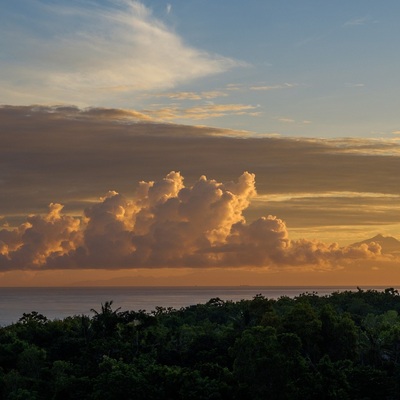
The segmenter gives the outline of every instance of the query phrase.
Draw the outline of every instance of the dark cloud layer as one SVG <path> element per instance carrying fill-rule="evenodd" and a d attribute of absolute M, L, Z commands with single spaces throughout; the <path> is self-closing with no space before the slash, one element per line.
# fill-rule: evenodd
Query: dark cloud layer
<path fill-rule="evenodd" d="M 75 107 L 3 106 L 0 110 L 0 214 L 13 224 L 13 217 L 34 213 L 46 213 L 46 204 L 56 202 L 64 204 L 66 214 L 79 213 L 109 188 L 132 197 L 136 181 L 159 179 L 169 170 L 182 171 L 188 184 L 193 184 L 202 173 L 221 181 L 230 181 L 247 169 L 257 175 L 257 190 L 260 195 L 294 193 L 310 193 L 314 200 L 321 193 L 334 191 L 371 192 L 382 194 L 400 194 L 400 148 L 397 142 L 362 140 L 312 140 L 269 137 L 257 138 L 241 133 L 208 128 L 149 122 L 147 117 L 135 111 L 111 109 L 91 109 L 81 110 Z M 306 205 L 304 198 L 301 203 L 272 203 L 273 213 L 285 219 L 289 224 L 306 224 L 315 217 L 315 208 Z M 348 223 L 349 212 L 337 209 L 325 214 L 327 223 Z M 396 216 L 389 210 L 379 210 L 385 221 L 396 221 Z M 255 218 L 264 214 L 262 209 L 249 208 L 245 212 Z M 361 196 L 353 202 L 363 204 Z M 359 218 L 353 217 L 353 222 L 362 223 Z M 296 213 L 296 207 L 302 211 Z"/>

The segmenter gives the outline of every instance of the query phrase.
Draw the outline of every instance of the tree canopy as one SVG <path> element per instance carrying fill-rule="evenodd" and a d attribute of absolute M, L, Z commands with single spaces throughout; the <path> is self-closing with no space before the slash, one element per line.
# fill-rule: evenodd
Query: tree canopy
<path fill-rule="evenodd" d="M 114 307 L 111 300 L 101 305 L 100 311 L 92 310 L 93 316 L 78 315 L 59 320 L 50 320 L 36 312 L 24 313 L 18 322 L 0 329 L 0 398 L 9 400 L 70 399 L 110 400 L 115 399 L 156 400 L 197 399 L 329 399 L 400 399 L 400 295 L 393 287 L 383 291 L 367 290 L 336 292 L 326 296 L 319 296 L 315 293 L 305 293 L 294 298 L 284 297 L 274 300 L 258 295 L 252 299 L 235 302 L 212 298 L 207 303 L 185 307 L 178 310 L 160 306 L 152 311 L 123 311 Z"/>

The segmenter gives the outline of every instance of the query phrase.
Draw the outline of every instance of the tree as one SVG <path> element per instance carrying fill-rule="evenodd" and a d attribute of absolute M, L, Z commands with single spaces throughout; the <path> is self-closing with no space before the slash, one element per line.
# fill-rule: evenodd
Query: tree
<path fill-rule="evenodd" d="M 118 310 L 119 312 L 120 308 L 113 310 L 112 308 L 113 300 L 107 301 L 103 304 L 101 304 L 101 311 L 99 312 L 94 309 L 90 309 L 95 314 L 93 318 L 93 323 L 92 325 L 95 332 L 99 335 L 103 337 L 109 336 L 114 332 L 119 321 Z"/>

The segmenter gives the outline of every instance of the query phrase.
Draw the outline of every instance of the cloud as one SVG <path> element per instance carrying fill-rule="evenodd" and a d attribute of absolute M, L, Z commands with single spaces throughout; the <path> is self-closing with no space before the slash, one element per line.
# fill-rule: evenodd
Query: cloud
<path fill-rule="evenodd" d="M 224 91 L 214 91 L 192 92 L 169 92 L 160 94 L 152 95 L 147 96 L 150 97 L 154 97 L 163 98 L 163 97 L 171 99 L 182 100 L 201 100 L 208 99 L 206 100 L 213 99 L 219 97 L 224 97 L 228 96 Z"/>
<path fill-rule="evenodd" d="M 195 120 L 204 120 L 206 119 L 223 117 L 229 115 L 239 115 L 258 116 L 262 113 L 255 110 L 259 107 L 257 106 L 242 104 L 206 104 L 187 108 L 183 108 L 176 106 L 165 107 L 152 110 L 151 109 L 143 110 L 144 113 L 157 120 L 166 121 L 186 119 Z"/>
<path fill-rule="evenodd" d="M 28 217 L 25 223 L 13 230 L 4 229 L 0 231 L 0 246 L 1 250 L 0 263 L 3 269 L 12 269 L 15 265 L 19 269 L 24 269 L 24 264 L 29 269 L 39 265 L 45 265 L 48 257 L 52 254 L 66 252 L 74 248 L 79 235 L 79 227 L 80 223 L 79 219 L 66 216 L 60 214 L 63 207 L 60 204 L 50 204 L 48 214 L 43 217 L 37 215 Z"/>
<path fill-rule="evenodd" d="M 26 221 L 17 228 L 0 230 L 0 270 L 25 269 L 103 268 L 110 269 L 133 268 L 182 267 L 267 267 L 304 266 L 319 269 L 328 269 L 357 260 L 375 259 L 381 257 L 381 248 L 377 243 L 362 244 L 357 247 L 340 247 L 335 243 L 328 245 L 318 241 L 303 240 L 291 241 L 284 221 L 276 217 L 269 215 L 248 223 L 243 214 L 256 194 L 254 174 L 244 172 L 236 182 L 221 183 L 202 176 L 191 186 L 186 186 L 181 173 L 172 171 L 164 178 L 158 181 L 140 182 L 133 197 L 127 198 L 114 191 L 110 191 L 96 203 L 86 209 L 82 219 L 61 214 L 63 205 L 51 203 L 45 216 L 36 215 L 28 217 Z"/>
<path fill-rule="evenodd" d="M 280 122 L 287 124 L 292 124 L 294 123 L 299 124 L 308 125 L 312 123 L 312 121 L 308 120 L 296 121 L 295 119 L 287 117 L 276 117 L 275 119 Z"/>
<path fill-rule="evenodd" d="M 366 17 L 356 17 L 345 22 L 344 25 L 345 26 L 358 26 L 365 25 L 371 23 L 377 23 L 377 21 L 372 19 L 373 18 L 369 17 L 365 16 Z"/>
<path fill-rule="evenodd" d="M 28 102 L 51 103 L 62 101 L 82 105 L 118 104 L 119 99 L 124 98 L 138 92 L 150 90 L 170 89 L 181 83 L 222 72 L 244 64 L 222 56 L 209 54 L 204 51 L 190 46 L 176 33 L 153 15 L 150 9 L 138 1 L 123 1 L 107 6 L 94 5 L 66 6 L 31 3 L 31 8 L 36 4 L 35 15 L 41 16 L 29 22 L 37 25 L 44 34 L 40 36 L 36 27 L 29 31 L 29 25 L 10 28 L 5 27 L 0 44 L 7 49 L 8 57 L 2 59 L 0 66 L 0 81 L 9 102 L 24 104 Z"/>
<path fill-rule="evenodd" d="M 266 195 L 257 197 L 257 200 L 261 202 L 263 201 L 270 202 L 278 202 L 282 201 L 293 200 L 317 198 L 330 198 L 337 199 L 339 198 L 344 199 L 348 198 L 351 199 L 362 198 L 373 199 L 375 202 L 378 199 L 399 199 L 400 195 L 398 195 L 383 193 L 365 192 L 367 193 L 359 192 L 350 192 L 346 191 L 342 192 L 338 191 L 331 192 L 327 192 L 317 193 L 313 192 L 307 193 L 296 193 L 274 194 Z"/>
<path fill-rule="evenodd" d="M 247 169 L 257 175 L 257 189 L 262 202 L 254 198 L 244 213 L 249 223 L 265 214 L 265 209 L 284 220 L 291 229 L 319 229 L 332 236 L 325 241 L 341 241 L 339 226 L 353 227 L 357 241 L 366 238 L 359 230 L 362 225 L 377 232 L 399 235 L 398 200 L 400 189 L 397 176 L 400 169 L 400 146 L 397 140 L 341 139 L 330 140 L 258 136 L 248 132 L 156 122 L 154 118 L 139 111 L 100 108 L 80 109 L 76 107 L 2 106 L 0 110 L 0 213 L 11 227 L 18 227 L 28 214 L 44 214 L 49 202 L 64 204 L 63 212 L 69 216 L 80 216 L 83 209 L 90 207 L 109 187 L 129 197 L 134 195 L 134 182 L 142 180 L 148 181 L 164 175 L 167 170 L 184 171 L 187 185 L 193 185 L 202 173 L 221 182 L 230 181 Z M 366 197 L 364 193 L 375 193 L 377 197 Z M 320 196 L 331 192 L 333 197 Z M 344 196 L 345 193 L 353 193 L 354 197 Z"/>
<path fill-rule="evenodd" d="M 244 88 L 243 84 L 234 83 L 230 83 L 226 85 L 226 90 L 232 91 L 236 91 L 241 90 Z"/>
<path fill-rule="evenodd" d="M 365 84 L 363 83 L 346 83 L 345 86 L 348 87 L 354 88 L 365 87 Z"/>
<path fill-rule="evenodd" d="M 389 231 L 395 228 L 400 210 L 400 194 L 350 192 L 318 192 L 314 191 L 307 193 L 278 193 L 259 195 L 252 202 L 252 211 L 246 214 L 249 218 L 253 215 L 259 215 L 264 209 L 268 208 L 269 212 L 278 215 L 289 223 L 292 229 L 301 227 L 307 236 L 319 237 L 328 235 L 336 240 L 340 238 L 339 227 L 352 228 L 354 232 L 360 229 L 357 235 L 364 238 L 369 235 L 373 236 L 383 230 L 385 225 Z M 318 235 L 312 232 L 318 228 Z M 368 229 L 372 231 L 372 234 L 368 233 Z"/>
<path fill-rule="evenodd" d="M 282 118 L 278 118 L 278 121 L 285 123 L 294 123 L 295 121 L 295 120 L 291 118 L 281 117 Z"/>
<path fill-rule="evenodd" d="M 265 91 L 276 90 L 285 89 L 294 88 L 298 86 L 298 84 L 288 83 L 283 83 L 285 84 L 273 85 L 269 85 L 271 86 L 265 85 L 252 86 L 251 85 L 250 90 L 261 91 Z"/>

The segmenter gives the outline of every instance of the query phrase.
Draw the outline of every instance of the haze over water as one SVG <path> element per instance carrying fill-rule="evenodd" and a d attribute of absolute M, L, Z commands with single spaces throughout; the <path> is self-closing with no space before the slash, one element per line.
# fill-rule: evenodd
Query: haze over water
<path fill-rule="evenodd" d="M 54 287 L 42 288 L 0 288 L 0 327 L 16 322 L 25 313 L 36 311 L 51 319 L 62 319 L 69 316 L 78 315 L 93 315 L 90 309 L 101 310 L 101 304 L 113 300 L 113 309 L 121 308 L 121 311 L 135 311 L 144 310 L 149 313 L 158 306 L 165 307 L 179 308 L 197 304 L 204 304 L 212 298 L 218 297 L 225 301 L 231 300 L 236 302 L 245 299 L 250 299 L 259 294 L 271 299 L 276 299 L 282 296 L 294 297 L 304 293 L 316 293 L 321 296 L 330 294 L 334 292 L 347 290 L 356 291 L 357 287 L 299 286 L 282 287 L 250 286 L 239 286 L 235 287 L 122 287 L 58 288 Z M 375 287 L 375 289 L 383 291 L 384 287 Z M 363 287 L 364 291 L 370 287 Z"/>

